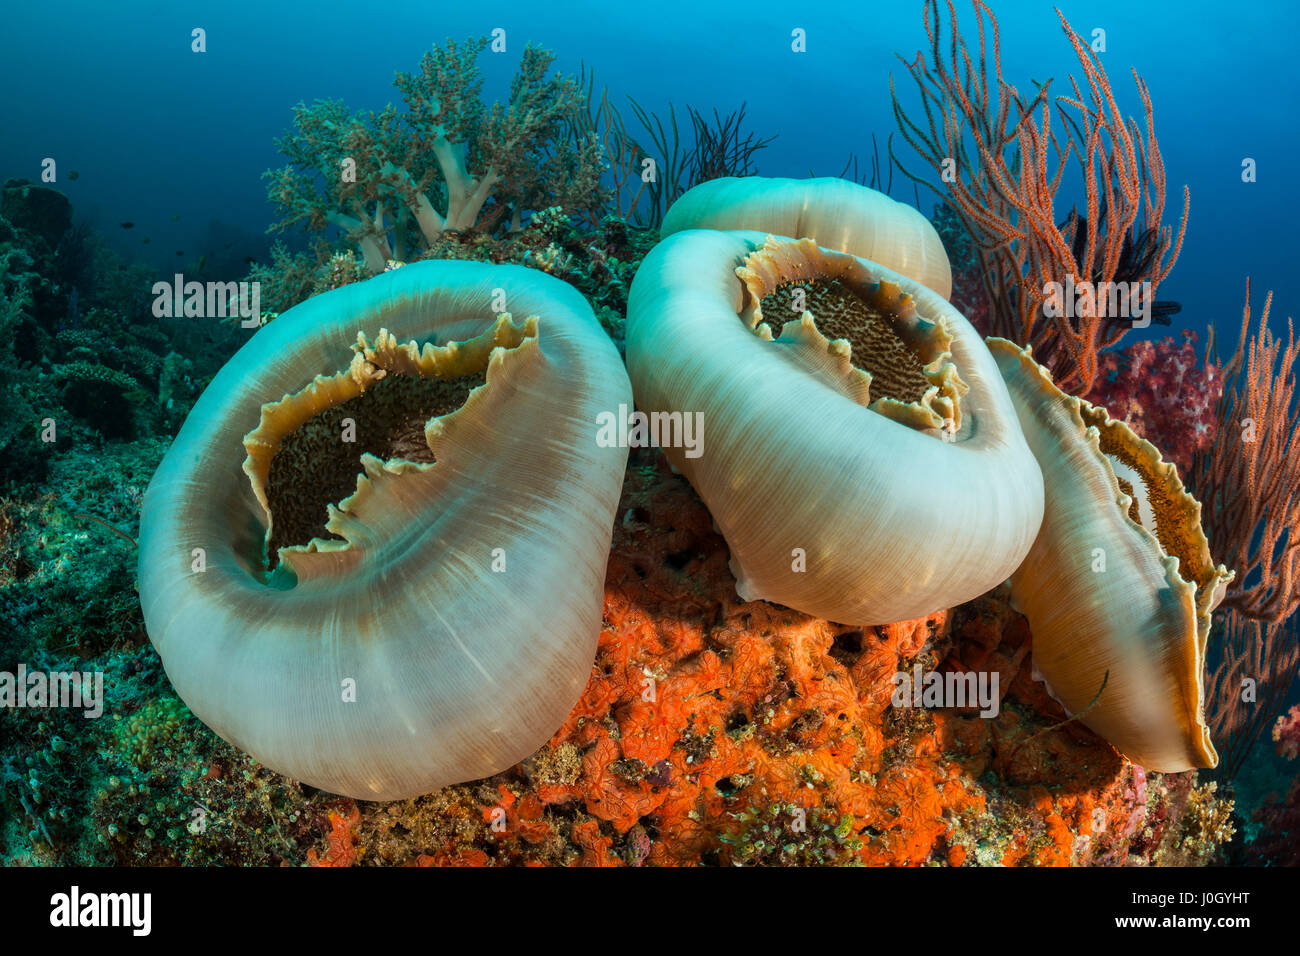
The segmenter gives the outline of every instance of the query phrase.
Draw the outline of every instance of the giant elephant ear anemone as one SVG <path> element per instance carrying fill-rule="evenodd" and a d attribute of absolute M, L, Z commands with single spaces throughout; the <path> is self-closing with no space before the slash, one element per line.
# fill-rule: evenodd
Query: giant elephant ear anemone
<path fill-rule="evenodd" d="M 1200 523 L 1201 505 L 1184 490 L 1174 465 L 1163 460 L 1158 450 L 1100 407 L 1061 391 L 1028 351 L 1004 339 L 991 338 L 988 343 L 1007 383 L 1028 440 L 1043 470 L 1046 492 L 1044 523 L 1023 565 L 1012 577 L 1012 604 L 1027 618 L 1032 636 L 1034 667 L 1063 706 L 1135 763 L 1161 773 L 1213 767 L 1219 762 L 1205 722 L 1204 655 L 1213 613 L 1234 574 L 1213 561 Z"/>
<path fill-rule="evenodd" d="M 141 518 L 139 587 L 146 627 L 177 693 L 208 727 L 274 770 L 332 792 L 373 800 L 404 798 L 504 770 L 542 746 L 575 704 L 588 679 L 600 625 L 605 570 L 627 450 L 597 443 L 597 417 L 630 402 L 630 387 L 616 349 L 577 290 L 536 270 L 471 262 L 426 261 L 315 297 L 261 328 L 212 381 L 195 406 L 148 487 Z M 504 291 L 510 314 L 494 315 L 489 306 Z"/>
<path fill-rule="evenodd" d="M 642 263 L 629 294 L 626 357 L 638 408 L 652 416 L 699 416 L 704 437 L 697 455 L 670 444 L 663 451 L 699 492 L 727 541 L 740 598 L 771 601 L 846 624 L 873 625 L 914 618 L 970 600 L 1000 584 L 1019 566 L 1038 532 L 1043 506 L 1042 475 L 1026 443 L 999 371 L 978 333 L 939 293 L 878 263 L 823 247 L 818 242 L 740 230 L 688 229 L 666 236 Z"/>
<path fill-rule="evenodd" d="M 947 300 L 951 293 L 951 266 L 940 236 L 928 219 L 913 206 L 901 203 L 880 192 L 847 180 L 831 177 L 792 179 L 750 176 L 717 178 L 692 187 L 676 200 L 666 214 L 661 231 L 664 237 L 688 229 L 751 230 L 794 239 L 811 238 L 823 249 L 845 252 L 877 263 L 928 288 Z"/>

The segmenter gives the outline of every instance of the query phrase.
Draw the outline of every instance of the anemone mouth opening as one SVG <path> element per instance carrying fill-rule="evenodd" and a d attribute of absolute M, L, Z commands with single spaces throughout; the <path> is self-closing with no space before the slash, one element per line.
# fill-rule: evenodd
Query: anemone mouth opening
<path fill-rule="evenodd" d="M 805 279 L 786 280 L 762 297 L 759 308 L 762 322 L 768 326 L 774 338 L 781 336 L 784 321 L 799 318 L 804 311 L 810 312 L 817 330 L 829 340 L 844 339 L 850 344 L 850 361 L 853 367 L 870 374 L 872 398 L 889 398 L 902 403 L 920 403 L 932 385 L 918 351 L 904 340 L 898 332 L 899 310 L 883 300 L 878 283 L 874 290 L 858 290 L 840 278 L 815 276 Z"/>
<path fill-rule="evenodd" d="M 503 314 L 476 338 L 438 346 L 410 341 L 402 345 L 388 330 L 381 330 L 373 345 L 359 332 L 349 366 L 332 375 L 320 375 L 297 391 L 262 406 L 259 425 L 243 439 L 247 455 L 242 466 L 266 519 L 261 566 L 274 573 L 281 563 L 282 551 L 313 550 L 317 541 L 327 548 L 349 547 L 335 520 L 359 494 L 363 477 L 371 468 L 367 454 L 382 463 L 400 482 L 403 470 L 425 470 L 436 465 L 434 420 L 469 411 L 476 390 L 487 386 L 489 369 L 500 352 L 537 340 L 538 319 L 530 317 L 517 327 L 509 314 Z"/>
<path fill-rule="evenodd" d="M 931 320 L 918 314 L 914 298 L 899 283 L 882 279 L 857 257 L 820 248 L 811 239 L 789 240 L 769 236 L 761 247 L 748 255 L 736 272 L 745 287 L 746 299 L 739 316 L 759 336 L 775 343 L 811 349 L 813 353 L 832 354 L 840 360 L 837 375 L 852 398 L 869 409 L 917 430 L 955 435 L 961 427 L 962 397 L 970 388 L 962 381 L 950 351 L 953 338 L 942 319 Z"/>
<path fill-rule="evenodd" d="M 356 490 L 358 477 L 364 470 L 360 456 L 368 453 L 384 461 L 397 459 L 430 465 L 436 460 L 424 433 L 428 421 L 462 408 L 471 390 L 485 383 L 485 371 L 449 378 L 432 378 L 410 373 L 389 374 L 356 396 L 323 409 L 282 438 L 267 474 L 266 494 L 272 521 L 267 546 L 268 570 L 276 567 L 280 548 L 306 544 L 313 539 L 343 540 L 326 528 L 330 505 L 336 506 Z"/>

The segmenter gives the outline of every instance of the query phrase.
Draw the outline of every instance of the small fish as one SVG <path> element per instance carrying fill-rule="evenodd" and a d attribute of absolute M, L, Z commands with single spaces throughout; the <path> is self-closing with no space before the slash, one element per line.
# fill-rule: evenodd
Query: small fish
<path fill-rule="evenodd" d="M 201 271 L 204 267 L 206 260 L 207 256 L 206 255 L 201 255 L 198 261 L 198 269 Z"/>
<path fill-rule="evenodd" d="M 142 244 L 149 244 L 151 240 L 147 237 L 146 237 L 142 239 Z"/>
<path fill-rule="evenodd" d="M 71 170 L 68 175 L 69 181 L 74 181 L 79 179 L 79 172 L 76 170 Z"/>
<path fill-rule="evenodd" d="M 175 222 L 179 221 L 180 217 L 178 213 L 176 213 L 171 216 L 171 221 Z"/>
<path fill-rule="evenodd" d="M 224 248 L 228 249 L 232 247 L 233 245 L 233 241 L 231 242 L 227 242 L 224 246 Z"/>
<path fill-rule="evenodd" d="M 246 256 L 246 265 L 254 265 L 258 264 L 258 260 L 250 256 Z"/>
<path fill-rule="evenodd" d="M 119 223 L 120 227 L 124 229 L 130 229 L 134 228 L 135 223 L 128 221 Z"/>
<path fill-rule="evenodd" d="M 182 250 L 177 250 L 175 254 L 179 257 L 184 255 L 184 251 Z"/>

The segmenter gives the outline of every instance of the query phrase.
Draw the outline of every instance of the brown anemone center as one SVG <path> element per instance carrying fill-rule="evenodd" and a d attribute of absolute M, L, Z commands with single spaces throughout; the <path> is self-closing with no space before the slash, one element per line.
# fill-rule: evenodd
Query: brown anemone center
<path fill-rule="evenodd" d="M 434 457 L 425 438 L 425 426 L 429 420 L 462 407 L 472 389 L 484 383 L 484 372 L 446 379 L 390 373 L 362 394 L 320 411 L 284 438 L 269 467 L 265 491 L 273 518 L 268 553 L 272 569 L 278 561 L 278 548 L 306 544 L 313 538 L 338 539 L 324 527 L 328 517 L 327 505 L 338 503 L 356 491 L 361 456 L 367 452 L 383 460 L 398 459 L 432 464 Z"/>
<path fill-rule="evenodd" d="M 779 336 L 784 322 L 798 319 L 804 310 L 811 312 L 818 331 L 827 339 L 848 339 L 852 350 L 850 359 L 853 366 L 871 375 L 871 399 L 890 398 L 903 403 L 919 402 L 933 383 L 924 374 L 924 365 L 916 351 L 901 338 L 896 328 L 897 313 L 874 303 L 855 288 L 839 279 L 808 278 L 781 283 L 761 299 L 762 322 L 769 326 L 774 337 Z"/>

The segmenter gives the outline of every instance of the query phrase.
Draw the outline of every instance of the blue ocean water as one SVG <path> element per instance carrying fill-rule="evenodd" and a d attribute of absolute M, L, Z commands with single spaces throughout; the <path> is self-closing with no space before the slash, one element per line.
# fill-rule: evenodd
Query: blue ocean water
<path fill-rule="evenodd" d="M 748 129 L 777 139 L 756 158 L 763 176 L 838 175 L 850 151 L 869 161 L 873 132 L 881 144 L 896 127 L 890 108 L 889 77 L 907 89 L 899 54 L 912 58 L 925 42 L 920 3 L 818 2 L 798 5 L 760 0 L 744 6 L 671 0 L 652 5 L 593 2 L 456 4 L 394 0 L 381 6 L 338 2 L 240 3 L 10 4 L 0 34 L 0 80 L 8 92 L 0 121 L 0 177 L 39 178 L 42 158 L 54 157 L 77 213 L 128 255 L 166 271 L 209 246 L 261 258 L 268 244 L 263 230 L 276 218 L 259 175 L 279 162 L 273 140 L 289 126 L 291 106 L 303 99 L 342 98 L 353 108 L 376 109 L 399 98 L 391 83 L 394 70 L 412 70 L 432 43 L 506 30 L 505 55 L 484 54 L 485 100 L 502 97 L 525 43 L 538 42 L 557 53 L 557 69 L 576 73 L 584 63 L 619 103 L 628 95 L 658 112 L 671 103 L 727 112 L 746 102 Z M 1159 296 L 1184 304 L 1174 327 L 1235 326 L 1248 274 L 1258 292 L 1273 289 L 1275 323 L 1300 310 L 1300 280 L 1294 267 L 1293 187 L 1300 153 L 1293 48 L 1300 8 L 1286 0 L 1235 5 L 1119 0 L 1064 0 L 1061 11 L 1084 37 L 1105 30 L 1104 62 L 1125 112 L 1141 112 L 1130 70 L 1137 69 L 1150 86 L 1169 191 L 1167 221 L 1175 221 L 1184 183 L 1191 191 L 1191 214 L 1183 256 Z M 1052 76 L 1061 92 L 1077 64 L 1049 2 L 994 3 L 1000 25 L 1004 73 L 1022 92 Z M 207 52 L 191 53 L 191 29 L 207 31 Z M 807 52 L 791 52 L 791 30 L 806 30 Z M 1242 162 L 1255 160 L 1257 181 L 1242 182 Z M 911 199 L 911 188 L 895 176 L 895 196 Z M 973 23 L 969 4 L 957 4 L 963 25 Z M 899 157 L 921 165 L 895 137 Z"/>

